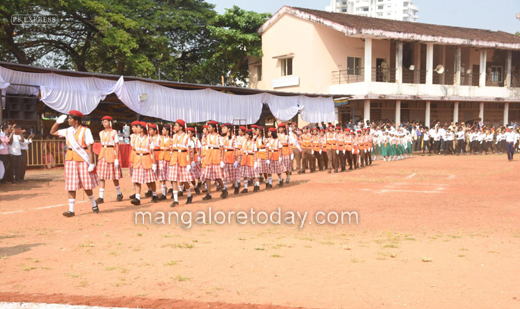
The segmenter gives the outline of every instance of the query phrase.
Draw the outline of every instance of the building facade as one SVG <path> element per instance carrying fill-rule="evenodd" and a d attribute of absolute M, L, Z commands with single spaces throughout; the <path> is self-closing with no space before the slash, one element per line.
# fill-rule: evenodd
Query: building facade
<path fill-rule="evenodd" d="M 413 4 L 412 0 L 331 0 L 330 6 L 325 7 L 327 12 L 344 13 L 362 16 L 388 19 L 415 22 L 419 17 L 417 14 L 419 10 L 417 6 Z"/>
<path fill-rule="evenodd" d="M 419 121 L 428 125 L 435 120 L 445 122 L 471 121 L 480 118 L 493 124 L 503 124 L 513 121 L 520 121 L 520 37 L 504 32 L 395 21 L 381 21 L 380 19 L 290 7 L 285 6 L 281 9 L 259 29 L 262 39 L 263 58 L 250 60 L 250 87 L 259 89 L 311 93 L 331 94 L 348 97 L 348 104 L 337 108 L 337 120 L 343 122 L 353 120 L 389 120 L 397 122 Z"/>

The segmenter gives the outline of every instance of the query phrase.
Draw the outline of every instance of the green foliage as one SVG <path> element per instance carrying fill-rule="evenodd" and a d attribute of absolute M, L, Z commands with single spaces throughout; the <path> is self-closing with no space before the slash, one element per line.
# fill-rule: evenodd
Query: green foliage
<path fill-rule="evenodd" d="M 0 4 L 0 60 L 41 66 L 92 72 L 165 79 L 185 82 L 215 84 L 220 83 L 220 76 L 224 75 L 234 84 L 247 82 L 247 56 L 261 56 L 260 36 L 255 32 L 270 15 L 244 11 L 235 6 L 222 15 L 215 13 L 214 5 L 201 0 L 38 0 L 3 0 Z M 26 14 L 42 16 L 58 15 L 58 23 L 25 25 L 13 23 L 12 17 L 16 14 Z"/>

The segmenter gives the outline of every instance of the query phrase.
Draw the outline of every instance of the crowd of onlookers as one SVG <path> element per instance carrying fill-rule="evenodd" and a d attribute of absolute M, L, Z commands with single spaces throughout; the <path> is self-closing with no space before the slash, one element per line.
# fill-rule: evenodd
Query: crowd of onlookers
<path fill-rule="evenodd" d="M 3 163 L 1 168 L 3 169 L 0 174 L 4 174 L 0 182 L 4 183 L 8 181 L 15 183 L 20 183 L 25 181 L 25 172 L 27 164 L 28 152 L 28 148 L 34 135 L 25 136 L 25 131 L 18 125 L 14 124 L 4 123 L 1 128 L 0 137 L 0 161 Z"/>

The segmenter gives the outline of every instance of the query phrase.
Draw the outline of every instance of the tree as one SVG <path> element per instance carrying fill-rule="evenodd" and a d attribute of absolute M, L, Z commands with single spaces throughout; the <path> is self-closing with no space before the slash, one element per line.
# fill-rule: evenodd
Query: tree
<path fill-rule="evenodd" d="M 248 76 L 248 57 L 262 57 L 261 38 L 257 31 L 259 28 L 271 15 L 270 13 L 258 13 L 251 11 L 245 11 L 236 6 L 230 9 L 226 9 L 225 13 L 216 17 L 209 28 L 213 37 L 218 43 L 212 55 L 210 64 L 223 69 L 222 74 L 228 77 L 228 84 L 236 85 L 238 83 L 247 84 Z"/>

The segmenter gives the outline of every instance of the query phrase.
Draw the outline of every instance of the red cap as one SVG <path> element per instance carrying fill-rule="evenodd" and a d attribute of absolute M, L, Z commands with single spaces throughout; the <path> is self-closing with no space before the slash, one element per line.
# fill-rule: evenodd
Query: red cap
<path fill-rule="evenodd" d="M 251 128 L 258 128 L 258 126 L 256 125 L 251 125 Z"/>
<path fill-rule="evenodd" d="M 105 116 L 100 120 L 105 121 L 103 120 L 113 121 L 113 118 L 109 116 Z"/>
<path fill-rule="evenodd" d="M 84 116 L 82 113 L 76 110 L 72 110 L 69 112 L 69 116 L 70 115 L 81 118 Z"/>
<path fill-rule="evenodd" d="M 279 127 L 286 127 L 286 124 L 284 123 L 282 123 L 277 126 Z"/>
<path fill-rule="evenodd" d="M 290 125 L 296 126 L 298 125 L 294 122 Z"/>
<path fill-rule="evenodd" d="M 313 131 L 316 130 L 318 131 L 320 129 L 318 127 L 314 127 L 313 130 Z"/>
<path fill-rule="evenodd" d="M 209 120 L 208 125 L 210 124 L 215 125 L 219 124 L 215 121 L 210 121 Z"/>
<path fill-rule="evenodd" d="M 149 123 L 148 126 L 149 129 L 153 129 L 157 130 L 157 125 L 154 123 Z"/>
<path fill-rule="evenodd" d="M 131 126 L 135 126 L 139 124 L 140 122 L 136 120 L 137 121 L 133 121 L 131 124 Z"/>
<path fill-rule="evenodd" d="M 361 133 L 361 130 L 357 130 L 358 133 Z"/>
<path fill-rule="evenodd" d="M 185 127 L 185 121 L 181 119 L 179 119 L 175 122 L 178 123 L 181 127 Z"/>
<path fill-rule="evenodd" d="M 139 122 L 139 124 L 145 128 L 146 128 L 147 125 L 146 122 L 141 122 L 143 121 Z"/>
<path fill-rule="evenodd" d="M 208 125 L 203 125 L 203 128 L 208 128 Z"/>
<path fill-rule="evenodd" d="M 247 128 L 244 126 L 240 126 L 239 129 L 245 132 L 247 131 Z"/>
<path fill-rule="evenodd" d="M 329 127 L 334 127 L 334 125 L 333 124 L 329 124 L 328 127 L 331 128 Z"/>
<path fill-rule="evenodd" d="M 260 126 L 257 126 L 257 129 L 260 130 L 264 130 L 264 127 Z"/>
<path fill-rule="evenodd" d="M 193 127 L 189 127 L 188 129 L 187 127 L 187 131 L 190 131 L 195 132 L 195 129 Z"/>
<path fill-rule="evenodd" d="M 323 129 L 319 130 L 319 132 L 326 132 L 324 131 L 326 130 Z"/>
<path fill-rule="evenodd" d="M 278 130 L 276 128 L 272 127 L 268 129 L 270 130 L 268 131 L 275 132 Z"/>
<path fill-rule="evenodd" d="M 352 130 L 351 135 L 355 135 L 357 134 L 353 131 Z"/>
<path fill-rule="evenodd" d="M 349 128 L 345 128 L 344 131 L 350 132 L 351 130 Z"/>

